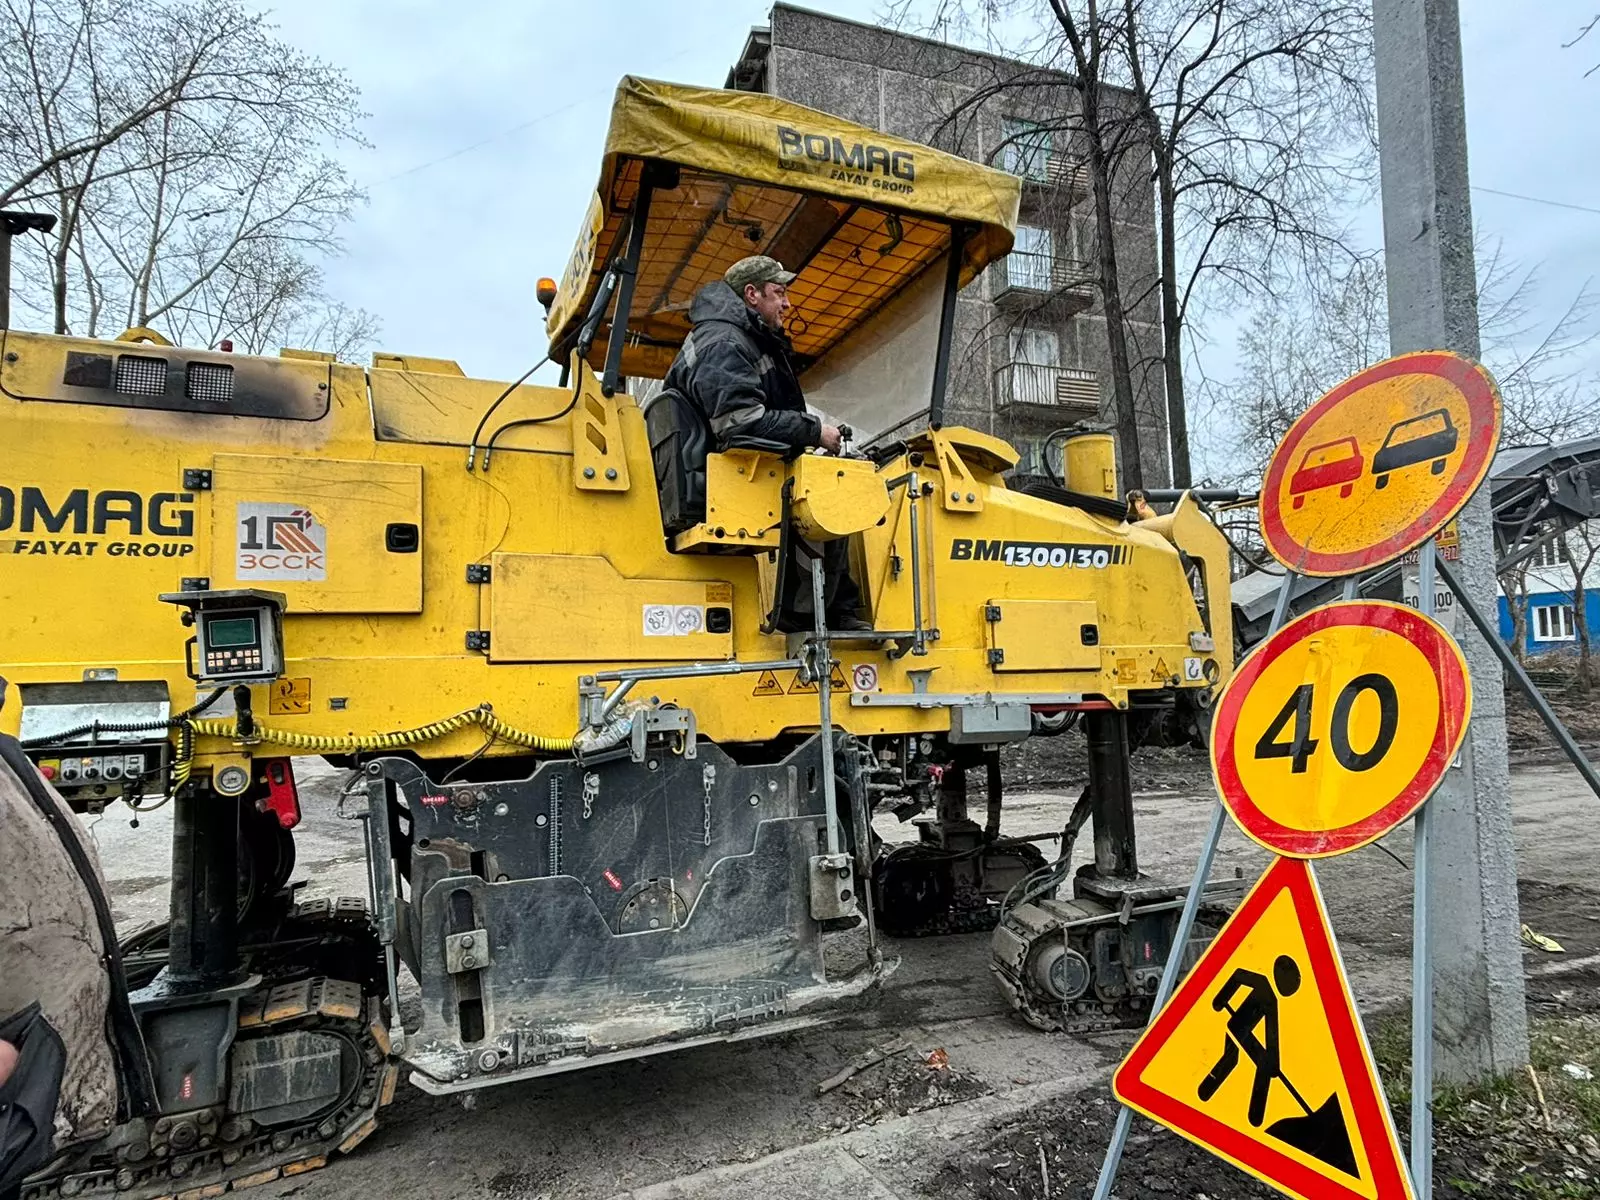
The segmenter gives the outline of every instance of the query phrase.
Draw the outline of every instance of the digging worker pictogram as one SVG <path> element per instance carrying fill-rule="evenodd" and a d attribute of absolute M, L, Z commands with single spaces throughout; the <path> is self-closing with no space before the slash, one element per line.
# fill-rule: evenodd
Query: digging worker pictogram
<path fill-rule="evenodd" d="M 1282 1076 L 1279 1044 L 1278 997 L 1295 994 L 1301 983 L 1298 965 L 1287 955 L 1279 955 L 1273 964 L 1273 980 L 1243 968 L 1236 970 L 1212 1001 L 1213 1010 L 1230 1012 L 1222 1055 L 1199 1087 L 1199 1099 L 1208 1102 L 1239 1064 L 1241 1049 L 1250 1059 L 1256 1070 L 1251 1093 L 1248 1120 L 1257 1128 L 1264 1122 L 1271 1083 Z M 1244 990 L 1248 993 L 1238 1007 L 1232 1007 L 1233 998 Z M 1257 1027 L 1264 1026 L 1263 1037 L 1257 1037 Z"/>
<path fill-rule="evenodd" d="M 1197 1089 L 1201 1101 L 1210 1101 L 1240 1063 L 1241 1051 L 1249 1058 L 1255 1070 L 1247 1116 L 1252 1127 L 1259 1128 L 1264 1123 L 1272 1082 L 1279 1080 L 1305 1115 L 1283 1118 L 1267 1128 L 1266 1133 L 1352 1175 L 1359 1175 L 1337 1093 L 1315 1109 L 1303 1098 L 1283 1070 L 1280 1052 L 1279 1000 L 1294 995 L 1301 987 L 1301 970 L 1289 955 L 1278 955 L 1273 963 L 1271 979 L 1245 968 L 1237 968 L 1210 1002 L 1214 1011 L 1229 1013 L 1223 1050 L 1216 1064 Z M 1232 1001 L 1243 991 L 1244 999 L 1236 1007 Z"/>

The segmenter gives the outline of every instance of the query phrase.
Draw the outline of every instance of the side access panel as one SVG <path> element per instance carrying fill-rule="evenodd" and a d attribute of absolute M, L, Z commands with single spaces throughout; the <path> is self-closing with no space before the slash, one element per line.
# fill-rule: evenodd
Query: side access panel
<path fill-rule="evenodd" d="M 733 657 L 731 583 L 624 577 L 606 558 L 595 556 L 501 553 L 493 556 L 490 590 L 491 662 L 692 661 Z"/>
<path fill-rule="evenodd" d="M 215 589 L 259 587 L 284 592 L 289 613 L 414 613 L 422 611 L 422 470 L 421 465 L 219 454 L 212 464 L 210 586 Z"/>
<path fill-rule="evenodd" d="M 1098 628 L 1098 606 L 1092 601 L 991 599 L 986 606 L 988 651 L 993 669 L 998 672 L 1100 670 L 1101 662 Z"/>

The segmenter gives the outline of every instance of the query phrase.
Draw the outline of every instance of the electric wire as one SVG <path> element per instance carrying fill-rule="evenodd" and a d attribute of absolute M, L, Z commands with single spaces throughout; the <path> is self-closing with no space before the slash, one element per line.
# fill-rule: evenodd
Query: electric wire
<path fill-rule="evenodd" d="M 203 711 L 221 697 L 226 688 L 218 688 L 190 708 L 168 718 L 145 722 L 130 723 L 93 721 L 61 731 L 24 740 L 20 744 L 25 749 L 34 749 L 72 740 L 87 734 L 93 736 L 103 733 L 130 733 L 151 732 L 176 728 L 198 713 Z"/>

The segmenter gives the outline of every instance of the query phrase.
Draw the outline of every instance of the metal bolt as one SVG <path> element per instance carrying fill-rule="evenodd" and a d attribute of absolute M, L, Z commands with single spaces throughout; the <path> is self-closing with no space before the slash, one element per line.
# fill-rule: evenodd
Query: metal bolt
<path fill-rule="evenodd" d="M 503 802 L 496 805 L 494 811 L 494 815 L 503 817 L 509 814 L 509 805 Z"/>
<path fill-rule="evenodd" d="M 615 481 L 618 477 L 618 471 L 614 468 L 607 468 L 605 473 L 608 481 Z"/>
<path fill-rule="evenodd" d="M 184 1176 L 188 1173 L 190 1166 L 189 1161 L 184 1159 L 175 1159 L 169 1166 L 170 1175 L 175 1178 L 180 1178 Z"/>
<path fill-rule="evenodd" d="M 8 352 L 5 357 L 5 361 L 9 363 L 14 363 L 19 360 L 16 352 Z"/>
<path fill-rule="evenodd" d="M 595 478 L 595 471 L 593 467 L 586 467 L 583 472 L 585 479 L 591 479 Z"/>
<path fill-rule="evenodd" d="M 462 966 L 466 969 L 474 969 L 477 965 L 475 957 L 469 954 L 462 957 Z"/>
<path fill-rule="evenodd" d="M 130 1190 L 136 1181 L 135 1173 L 129 1168 L 125 1167 L 118 1170 L 115 1177 L 115 1186 L 120 1190 Z M 61 1190 L 65 1195 L 67 1190 L 66 1185 L 70 1180 L 63 1182 Z"/>
<path fill-rule="evenodd" d="M 461 942 L 462 948 L 470 949 L 474 944 L 474 937 L 470 934 L 462 936 Z"/>
<path fill-rule="evenodd" d="M 759 805 L 760 801 L 760 795 L 753 793 L 749 796 L 748 801 L 751 806 Z"/>
<path fill-rule="evenodd" d="M 779 789 L 779 783 L 774 779 L 768 781 L 768 790 L 773 793 L 777 793 Z"/>
<path fill-rule="evenodd" d="M 365 769 L 368 775 L 376 776 L 381 774 L 382 769 L 380 764 L 376 762 L 368 763 Z"/>
<path fill-rule="evenodd" d="M 952 501 L 959 502 L 961 497 L 959 492 L 952 492 L 951 497 Z"/>
<path fill-rule="evenodd" d="M 975 494 L 969 491 L 966 495 L 966 501 L 970 503 L 975 502 Z"/>
<path fill-rule="evenodd" d="M 274 1135 L 272 1139 L 272 1145 L 274 1150 L 280 1152 L 287 1149 L 292 1141 L 289 1134 L 280 1132 Z"/>
<path fill-rule="evenodd" d="M 480 1070 L 489 1071 L 497 1069 L 500 1061 L 499 1051 L 491 1049 L 486 1049 L 479 1054 L 478 1063 Z"/>
<path fill-rule="evenodd" d="M 548 822 L 548 817 L 544 814 L 537 814 L 535 820 L 536 826 L 543 828 Z"/>
<path fill-rule="evenodd" d="M 651 771 L 655 771 L 659 769 L 659 761 L 655 759 L 649 759 L 647 762 L 647 768 Z"/>

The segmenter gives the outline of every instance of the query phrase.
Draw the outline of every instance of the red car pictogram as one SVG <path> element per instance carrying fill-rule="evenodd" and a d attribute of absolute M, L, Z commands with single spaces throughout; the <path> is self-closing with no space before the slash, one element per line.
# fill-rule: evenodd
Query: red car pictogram
<path fill-rule="evenodd" d="M 1290 479 L 1289 488 L 1295 510 L 1304 505 L 1305 496 L 1311 492 L 1334 486 L 1340 486 L 1340 498 L 1347 498 L 1352 494 L 1355 481 L 1361 477 L 1365 463 L 1356 439 L 1350 436 L 1314 446 L 1306 451 L 1299 466 Z"/>

